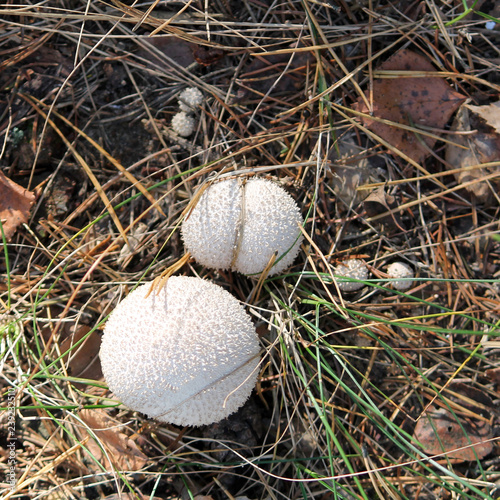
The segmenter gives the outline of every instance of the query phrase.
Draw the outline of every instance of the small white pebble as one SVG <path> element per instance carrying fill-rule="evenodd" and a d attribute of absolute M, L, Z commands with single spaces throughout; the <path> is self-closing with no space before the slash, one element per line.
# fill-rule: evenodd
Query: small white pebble
<path fill-rule="evenodd" d="M 198 108 L 198 106 L 202 104 L 204 97 L 201 91 L 196 88 L 192 87 L 186 89 L 182 91 L 179 97 L 179 106 L 180 110 L 189 113 Z"/>
<path fill-rule="evenodd" d="M 175 132 L 179 135 L 183 137 L 187 137 L 192 134 L 195 128 L 195 119 L 183 111 L 179 111 L 172 119 L 172 127 Z"/>
<path fill-rule="evenodd" d="M 402 291 L 407 290 L 413 286 L 413 282 L 410 278 L 414 278 L 414 272 L 411 267 L 404 263 L 400 262 L 394 262 L 387 267 L 387 273 L 390 278 L 407 278 L 407 280 L 397 280 L 391 281 L 392 286 L 397 290 Z"/>
<path fill-rule="evenodd" d="M 368 278 L 368 270 L 364 262 L 358 259 L 351 259 L 341 263 L 335 268 L 334 273 L 337 276 L 349 278 L 363 281 Z M 361 289 L 365 284 L 353 281 L 345 281 L 343 282 L 337 281 L 340 290 L 348 292 Z"/>

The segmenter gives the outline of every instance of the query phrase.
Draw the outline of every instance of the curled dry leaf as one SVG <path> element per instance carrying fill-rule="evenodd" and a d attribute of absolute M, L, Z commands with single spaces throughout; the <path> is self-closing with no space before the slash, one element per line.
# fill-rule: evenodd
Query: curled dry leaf
<path fill-rule="evenodd" d="M 472 111 L 486 122 L 486 124 L 493 128 L 497 134 L 500 134 L 500 101 L 498 101 L 488 105 L 478 106 L 470 105 L 466 105 L 468 109 Z"/>
<path fill-rule="evenodd" d="M 82 325 L 76 326 L 72 324 L 66 334 L 60 345 L 60 349 L 62 353 L 66 353 L 62 359 L 65 361 L 68 374 L 73 377 L 94 380 L 98 380 L 102 378 L 102 372 L 98 355 L 101 341 L 96 331 L 88 335 L 91 329 L 88 325 Z M 84 341 L 76 347 L 71 348 L 84 338 L 87 335 Z"/>
<path fill-rule="evenodd" d="M 442 454 L 454 462 L 473 461 L 487 456 L 494 449 L 491 440 L 493 434 L 490 425 L 484 421 L 477 420 L 474 425 L 462 418 L 457 419 L 448 410 L 431 408 L 429 412 L 420 419 L 416 426 L 414 433 L 415 438 L 420 442 L 424 451 L 429 455 L 437 455 Z"/>
<path fill-rule="evenodd" d="M 456 463 L 481 459 L 493 452 L 493 431 L 489 421 L 490 414 L 495 407 L 490 397 L 482 391 L 460 382 L 454 382 L 443 392 L 454 405 L 454 415 L 447 408 L 438 408 L 432 404 L 428 409 L 427 414 L 422 416 L 415 427 L 414 436 L 420 443 L 424 451 L 429 455 L 436 455 L 445 454 L 448 459 Z"/>
<path fill-rule="evenodd" d="M 437 77 L 415 77 L 398 76 L 387 78 L 380 78 L 373 81 L 373 116 L 401 124 L 418 128 L 422 126 L 437 129 L 444 129 L 446 124 L 456 110 L 464 100 L 464 96 L 453 90 L 443 78 Z M 436 139 L 374 120 L 368 116 L 364 116 L 361 121 L 372 131 L 413 160 L 419 162 L 428 156 L 435 143 Z M 432 64 L 424 57 L 414 52 L 404 49 L 392 56 L 379 67 L 377 71 L 413 71 L 417 74 L 423 72 L 432 72 L 436 71 Z M 354 108 L 370 116 L 370 111 L 361 97 Z"/>
<path fill-rule="evenodd" d="M 84 427 L 79 428 L 82 439 L 90 435 L 90 438 L 86 445 L 92 455 L 108 470 L 112 466 L 120 470 L 135 471 L 139 471 L 146 465 L 148 458 L 139 448 L 136 443 L 120 429 L 124 429 L 120 422 L 110 417 L 102 410 L 97 409 L 93 410 L 85 409 L 78 412 L 79 416 L 88 427 L 88 429 Z M 93 464 L 92 459 L 87 462 Z"/>
<path fill-rule="evenodd" d="M 0 172 L 0 217 L 7 242 L 11 239 L 19 225 L 28 222 L 28 217 L 32 206 L 35 200 L 35 194 L 22 187 L 10 179 Z"/>
<path fill-rule="evenodd" d="M 473 131 L 471 134 L 457 135 L 450 136 L 455 145 L 448 143 L 446 147 L 446 160 L 450 168 L 460 168 L 465 169 L 455 174 L 458 183 L 465 183 L 477 181 L 466 186 L 467 190 L 473 194 L 480 202 L 487 202 L 493 195 L 491 187 L 496 185 L 497 191 L 500 187 L 500 167 L 494 167 L 471 169 L 466 168 L 486 163 L 496 161 L 500 158 L 500 134 L 495 132 L 483 122 L 474 113 L 475 106 L 469 106 L 463 105 L 458 111 L 452 125 L 452 131 L 464 132 Z M 485 181 L 479 181 L 483 176 L 498 172 L 498 177 L 491 180 L 491 184 Z M 500 114 L 500 110 L 498 107 L 496 112 Z"/>

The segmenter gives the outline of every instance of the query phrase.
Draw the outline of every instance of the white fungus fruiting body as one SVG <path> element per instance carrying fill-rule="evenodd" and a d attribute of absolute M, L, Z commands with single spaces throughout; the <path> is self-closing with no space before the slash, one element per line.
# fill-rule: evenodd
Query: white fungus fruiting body
<path fill-rule="evenodd" d="M 337 276 L 358 280 L 363 281 L 368 278 L 368 270 L 364 262 L 358 259 L 352 259 L 339 263 L 333 272 Z M 362 288 L 365 284 L 355 281 L 339 281 L 337 283 L 341 291 L 349 292 L 358 290 Z"/>
<path fill-rule="evenodd" d="M 151 283 L 142 285 L 128 295 L 114 310 L 105 326 L 100 353 L 103 373 L 111 391 L 128 407 L 158 420 L 175 424 L 199 426 L 219 421 L 237 410 L 248 398 L 256 382 L 259 359 L 259 342 L 254 326 L 239 302 L 220 286 L 198 278 L 184 277 L 170 277 L 164 287 L 149 294 Z"/>
<path fill-rule="evenodd" d="M 192 134 L 195 128 L 195 119 L 184 111 L 181 111 L 174 115 L 171 123 L 173 130 L 179 135 L 183 137 L 187 137 Z"/>
<path fill-rule="evenodd" d="M 186 89 L 182 91 L 179 97 L 179 109 L 187 113 L 191 113 L 195 110 L 203 103 L 204 97 L 201 91 L 197 88 L 191 87 Z"/>
<path fill-rule="evenodd" d="M 407 290 L 412 287 L 413 283 L 412 279 L 414 275 L 413 269 L 408 265 L 402 262 L 394 262 L 387 267 L 387 273 L 390 278 L 396 278 L 396 280 L 390 282 L 396 290 L 403 291 Z M 400 278 L 407 278 L 404 280 L 397 280 Z"/>
<path fill-rule="evenodd" d="M 205 266 L 216 269 L 230 269 L 246 274 L 259 274 L 265 269 L 275 253 L 277 263 L 269 270 L 269 275 L 277 274 L 289 267 L 299 252 L 302 236 L 299 226 L 303 223 L 299 208 L 290 195 L 274 182 L 257 178 L 253 178 L 246 181 L 231 179 L 215 182 L 205 190 L 194 208 L 184 221 L 182 227 L 182 233 L 185 245 L 196 261 Z"/>

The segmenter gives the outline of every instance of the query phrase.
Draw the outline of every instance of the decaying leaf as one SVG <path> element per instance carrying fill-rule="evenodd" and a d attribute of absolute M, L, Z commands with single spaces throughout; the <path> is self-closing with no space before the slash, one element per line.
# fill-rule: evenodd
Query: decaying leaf
<path fill-rule="evenodd" d="M 23 223 L 27 223 L 29 214 L 32 206 L 35 200 L 35 194 L 20 186 L 0 172 L 0 218 L 7 241 L 10 241 L 18 226 Z"/>
<path fill-rule="evenodd" d="M 415 438 L 420 442 L 424 451 L 429 455 L 445 454 L 448 458 L 457 462 L 476 460 L 476 457 L 480 459 L 491 453 L 493 446 L 492 442 L 487 440 L 493 437 L 490 425 L 483 421 L 476 422 L 477 425 L 472 426 L 465 420 L 458 421 L 451 413 L 443 409 L 438 410 L 434 409 L 420 419 L 416 426 L 414 433 Z"/>
<path fill-rule="evenodd" d="M 361 191 L 357 189 L 366 183 L 379 181 L 374 168 L 371 166 L 366 154 L 365 149 L 355 144 L 353 138 L 349 137 L 338 141 L 338 148 L 340 155 L 337 154 L 337 150 L 333 147 L 328 159 L 332 162 L 331 170 L 327 174 L 331 179 L 332 186 L 336 197 L 341 199 L 347 207 L 356 206 L 363 198 L 367 196 L 368 191 Z"/>
<path fill-rule="evenodd" d="M 108 416 L 103 410 L 95 409 L 85 409 L 78 412 L 79 416 L 89 429 L 80 426 L 79 431 L 83 439 L 88 436 L 90 436 L 86 446 L 94 457 L 109 471 L 111 464 L 119 470 L 136 471 L 140 470 L 146 465 L 148 458 L 139 448 L 135 442 L 123 432 L 120 422 Z"/>
<path fill-rule="evenodd" d="M 61 353 L 67 352 L 63 358 L 66 364 L 67 373 L 71 376 L 85 379 L 98 380 L 102 377 L 102 372 L 100 362 L 98 355 L 101 341 L 99 336 L 94 332 L 86 337 L 83 342 L 69 351 L 70 348 L 75 345 L 81 340 L 90 332 L 91 328 L 86 325 L 80 325 L 75 329 L 73 324 L 71 330 L 60 344 Z"/>
<path fill-rule="evenodd" d="M 52 347 L 50 354 L 54 357 L 58 357 L 63 354 L 60 362 L 64 364 L 67 374 L 72 377 L 94 380 L 99 380 L 103 377 L 99 358 L 100 338 L 97 331 L 88 335 L 91 329 L 89 326 L 71 321 L 65 321 L 57 326 L 57 337 L 51 340 L 58 322 L 57 319 L 60 311 L 57 306 L 52 306 L 46 309 L 46 316 L 50 321 L 41 322 L 40 327 L 40 333 L 45 343 L 51 342 Z"/>
<path fill-rule="evenodd" d="M 370 192 L 370 194 L 363 200 L 363 206 L 366 212 L 369 217 L 375 217 L 395 209 L 397 205 L 395 197 L 387 193 L 383 185 Z M 381 218 L 380 222 L 386 223 L 402 229 L 401 218 L 398 213 L 392 213 Z"/>
<path fill-rule="evenodd" d="M 373 81 L 373 116 L 416 128 L 422 127 L 430 127 L 436 129 L 443 129 L 452 115 L 464 100 L 464 96 L 453 90 L 443 78 L 437 77 L 409 77 L 404 76 L 393 78 L 381 78 Z M 365 116 L 361 120 L 368 128 L 416 162 L 423 160 L 435 144 L 436 139 L 394 126 L 376 121 L 369 116 Z M 404 48 L 391 57 L 379 67 L 377 71 L 399 71 L 432 72 L 436 70 L 433 66 L 425 57 Z M 355 109 L 369 115 L 370 111 L 366 106 L 365 102 L 360 98 Z M 368 90 L 365 95 L 370 96 Z"/>
<path fill-rule="evenodd" d="M 480 390 L 459 382 L 454 382 L 443 392 L 453 405 L 454 414 L 446 408 L 437 408 L 434 404 L 429 407 L 426 414 L 421 417 L 414 430 L 414 435 L 428 455 L 436 455 L 445 454 L 448 459 L 454 462 L 472 461 L 483 458 L 493 451 L 493 432 L 489 419 L 491 411 L 494 406 L 489 396 Z"/>
<path fill-rule="evenodd" d="M 470 105 L 466 105 L 469 110 L 470 110 L 483 119 L 486 123 L 488 125 L 494 129 L 497 134 L 500 134 L 500 101 L 497 101 L 488 105 L 478 106 Z"/>
<path fill-rule="evenodd" d="M 461 168 L 465 170 L 455 174 L 458 183 L 467 183 L 477 179 L 478 182 L 466 186 L 466 189 L 477 197 L 479 201 L 486 202 L 492 195 L 492 186 L 500 187 L 500 167 L 494 167 L 471 169 L 465 169 L 484 163 L 500 160 L 500 135 L 490 130 L 471 110 L 470 106 L 462 105 L 458 111 L 451 127 L 453 131 L 463 132 L 474 131 L 470 134 L 454 135 L 449 138 L 457 145 L 447 143 L 445 158 L 451 169 Z M 498 177 L 491 180 L 491 185 L 486 182 L 479 182 L 484 176 L 498 172 Z"/>

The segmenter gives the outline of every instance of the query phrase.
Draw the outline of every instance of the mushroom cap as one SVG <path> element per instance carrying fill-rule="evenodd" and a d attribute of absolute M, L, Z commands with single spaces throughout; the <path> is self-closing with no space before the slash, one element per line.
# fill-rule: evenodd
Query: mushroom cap
<path fill-rule="evenodd" d="M 298 206 L 288 193 L 275 183 L 264 179 L 253 178 L 243 182 L 237 179 L 231 179 L 215 182 L 204 191 L 195 207 L 184 221 L 182 227 L 182 234 L 186 248 L 197 261 L 204 266 L 216 269 L 230 269 L 246 274 L 258 274 L 264 270 L 275 252 L 277 261 L 270 271 L 269 275 L 280 273 L 292 264 L 299 251 L 302 238 L 299 226 L 303 221 Z"/>
<path fill-rule="evenodd" d="M 180 111 L 173 116 L 171 124 L 174 131 L 179 135 L 183 137 L 187 137 L 193 133 L 195 126 L 195 121 L 193 117 L 188 114 L 184 111 Z"/>
<path fill-rule="evenodd" d="M 387 267 L 387 273 L 390 278 L 408 278 L 405 280 L 397 280 L 391 281 L 392 286 L 397 290 L 402 291 L 407 290 L 413 286 L 413 282 L 410 278 L 414 278 L 414 272 L 412 268 L 408 265 L 402 262 L 394 262 Z"/>
<path fill-rule="evenodd" d="M 338 276 L 364 281 L 368 278 L 368 270 L 364 262 L 359 259 L 349 259 L 349 260 L 339 263 L 335 269 L 334 274 Z M 362 288 L 365 284 L 354 281 L 339 281 L 338 286 L 341 291 L 349 292 L 358 290 Z"/>
<path fill-rule="evenodd" d="M 100 353 L 102 369 L 110 389 L 126 406 L 158 420 L 179 425 L 205 425 L 221 420 L 237 410 L 248 398 L 256 382 L 259 359 L 259 342 L 254 326 L 239 302 L 221 287 L 199 278 L 185 277 L 170 277 L 165 286 L 146 297 L 151 287 L 151 283 L 144 284 L 133 291 L 114 309 L 105 326 Z"/>
<path fill-rule="evenodd" d="M 204 97 L 201 91 L 195 87 L 191 87 L 183 90 L 179 96 L 179 106 L 180 110 L 189 113 L 195 109 L 203 103 Z"/>

